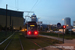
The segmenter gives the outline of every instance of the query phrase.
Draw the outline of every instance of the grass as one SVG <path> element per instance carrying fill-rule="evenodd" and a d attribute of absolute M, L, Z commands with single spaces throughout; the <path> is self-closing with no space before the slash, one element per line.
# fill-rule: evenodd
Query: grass
<path fill-rule="evenodd" d="M 0 42 L 1 42 L 11 35 L 13 33 L 9 31 L 8 30 L 7 35 L 6 37 L 5 32 L 0 32 Z"/>
<path fill-rule="evenodd" d="M 45 35 L 57 37 L 60 36 L 58 37 L 63 38 L 63 34 L 51 33 L 44 32 L 40 32 L 40 34 Z M 71 35 L 70 37 L 70 34 L 64 34 L 64 38 L 67 39 L 75 39 L 75 35 Z"/>
<path fill-rule="evenodd" d="M 0 50 L 4 50 L 4 49 L 10 40 L 11 38 L 12 40 L 6 50 L 22 50 L 21 47 L 19 40 L 19 36 L 18 33 L 15 33 L 14 35 L 1 45 L 0 46 Z"/>
<path fill-rule="evenodd" d="M 30 39 L 33 41 L 40 45 L 40 46 L 45 47 L 51 45 L 58 44 L 56 43 L 61 44 L 63 42 L 61 41 L 60 41 L 48 38 L 44 37 L 40 37 L 36 39 L 34 40 L 35 39 Z"/>
<path fill-rule="evenodd" d="M 21 34 L 20 32 L 20 38 L 22 42 L 24 49 L 25 50 L 36 49 L 40 48 L 33 43 L 29 41 L 30 40 L 26 38 L 22 35 Z"/>
<path fill-rule="evenodd" d="M 19 41 L 19 37 L 18 33 L 15 33 L 14 37 L 13 37 L 11 42 L 8 47 L 7 50 L 21 50 L 21 46 Z"/>
<path fill-rule="evenodd" d="M 0 50 L 4 50 L 4 49 L 12 37 L 11 36 L 8 40 L 1 45 L 0 46 Z"/>
<path fill-rule="evenodd" d="M 7 45 L 11 38 L 12 38 L 12 40 L 7 49 L 8 50 L 22 50 L 19 39 L 20 37 L 24 50 L 37 49 L 38 49 L 41 48 L 34 43 L 30 41 L 34 41 L 35 42 L 42 47 L 47 47 L 45 46 L 53 45 L 59 43 L 59 44 L 63 42 L 56 40 L 52 39 L 39 36 L 39 38 L 29 38 L 31 39 L 26 38 L 21 34 L 23 33 L 18 33 L 20 32 L 16 33 L 12 36 L 14 37 L 12 37 L 6 41 L 6 42 L 1 45 L 0 46 L 0 50 L 4 50 L 5 46 Z"/>
<path fill-rule="evenodd" d="M 31 41 L 33 41 L 42 47 L 47 47 L 45 46 L 53 45 L 59 43 L 59 44 L 63 42 L 56 40 L 44 37 L 40 37 L 39 35 L 39 38 L 32 38 L 28 39 L 26 38 L 22 35 L 20 35 L 20 37 L 24 47 L 24 50 L 35 49 L 39 49 L 41 47 L 39 47 L 35 44 Z"/>

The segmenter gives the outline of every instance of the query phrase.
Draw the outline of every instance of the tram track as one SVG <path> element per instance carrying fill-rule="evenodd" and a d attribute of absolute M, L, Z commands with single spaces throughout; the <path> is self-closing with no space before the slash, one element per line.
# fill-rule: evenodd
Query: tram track
<path fill-rule="evenodd" d="M 46 50 L 45 46 L 46 47 L 47 46 L 51 46 L 50 42 L 49 44 L 50 40 L 50 39 L 42 37 L 38 38 L 26 38 L 25 35 L 24 37 L 22 33 L 18 34 L 20 33 L 17 33 L 10 38 L 12 39 L 9 39 L 9 41 L 5 48 L 3 49 L 6 50 L 11 50 L 9 49 L 14 50 L 14 49 L 19 50 L 38 50 L 38 49 L 42 50 Z M 58 50 L 63 50 L 59 48 L 58 48 Z M 49 41 L 49 42 L 48 43 L 48 41 Z"/>
<path fill-rule="evenodd" d="M 19 39 L 22 50 L 24 50 L 20 37 Z"/>
<path fill-rule="evenodd" d="M 5 50 L 6 50 L 12 40 L 11 38 L 10 40 L 4 49 Z"/>
<path fill-rule="evenodd" d="M 5 50 L 6 50 L 10 43 L 11 43 L 13 36 L 14 38 L 14 33 L 16 32 L 14 32 L 11 38 L 4 49 Z"/>
<path fill-rule="evenodd" d="M 19 50 L 24 50 L 22 46 L 22 45 L 21 41 L 17 32 L 15 32 L 15 34 L 9 39 L 7 44 L 4 49 L 5 50 L 16 50 L 21 49 Z"/>
<path fill-rule="evenodd" d="M 46 48 L 45 47 L 47 47 L 47 46 L 52 46 L 53 44 L 61 43 L 61 42 L 59 42 L 58 40 L 50 39 L 50 38 L 45 38 L 45 37 L 42 37 L 40 36 L 40 38 L 36 38 L 36 39 L 34 38 L 34 39 L 33 38 L 27 38 L 28 40 L 33 43 L 40 48 L 41 50 L 46 50 Z M 62 50 L 62 48 L 57 48 L 58 50 Z M 51 41 L 51 40 L 53 40 Z M 51 43 L 53 43 L 51 44 Z M 26 38 L 26 37 L 25 38 Z M 53 42 L 52 41 L 53 41 Z M 42 44 L 41 44 L 42 43 Z"/>
<path fill-rule="evenodd" d="M 34 41 L 30 40 L 28 41 L 30 41 L 36 45 L 42 49 L 40 50 L 47 50 L 44 48 L 40 45 Z"/>

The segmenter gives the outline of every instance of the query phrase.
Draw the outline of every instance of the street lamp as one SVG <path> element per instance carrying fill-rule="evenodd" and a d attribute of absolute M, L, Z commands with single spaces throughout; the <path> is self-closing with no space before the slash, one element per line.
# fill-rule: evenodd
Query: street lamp
<path fill-rule="evenodd" d="M 62 23 L 64 24 L 64 21 L 63 23 L 64 19 L 62 19 Z"/>
<path fill-rule="evenodd" d="M 67 26 L 68 26 L 68 25 L 67 24 Z"/>
<path fill-rule="evenodd" d="M 64 20 L 63 18 L 62 20 Z"/>
<path fill-rule="evenodd" d="M 50 25 L 52 25 L 51 23 Z"/>

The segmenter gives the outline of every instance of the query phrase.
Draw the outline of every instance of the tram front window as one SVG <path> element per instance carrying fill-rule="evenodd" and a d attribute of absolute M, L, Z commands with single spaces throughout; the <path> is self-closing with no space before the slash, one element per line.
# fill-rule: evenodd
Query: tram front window
<path fill-rule="evenodd" d="M 37 25 L 28 25 L 28 30 L 32 31 L 37 30 Z"/>

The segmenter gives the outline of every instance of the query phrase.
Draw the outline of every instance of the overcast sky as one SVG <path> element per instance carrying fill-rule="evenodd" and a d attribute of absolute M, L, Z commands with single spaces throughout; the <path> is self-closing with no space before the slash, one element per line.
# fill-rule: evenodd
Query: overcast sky
<path fill-rule="evenodd" d="M 57 24 L 59 22 L 62 24 L 64 24 L 64 21 L 62 21 L 63 18 L 70 17 L 71 19 L 71 25 L 73 25 L 73 21 L 75 21 L 75 0 L 0 0 L 0 8 L 6 8 L 6 4 L 8 4 L 8 9 L 15 10 L 21 11 L 19 10 L 28 11 L 34 11 L 34 12 L 39 19 L 40 17 L 39 21 L 41 21 L 46 24 Z M 24 16 L 27 15 L 27 13 L 24 13 Z M 30 13 L 29 15 L 32 15 L 34 13 Z"/>

